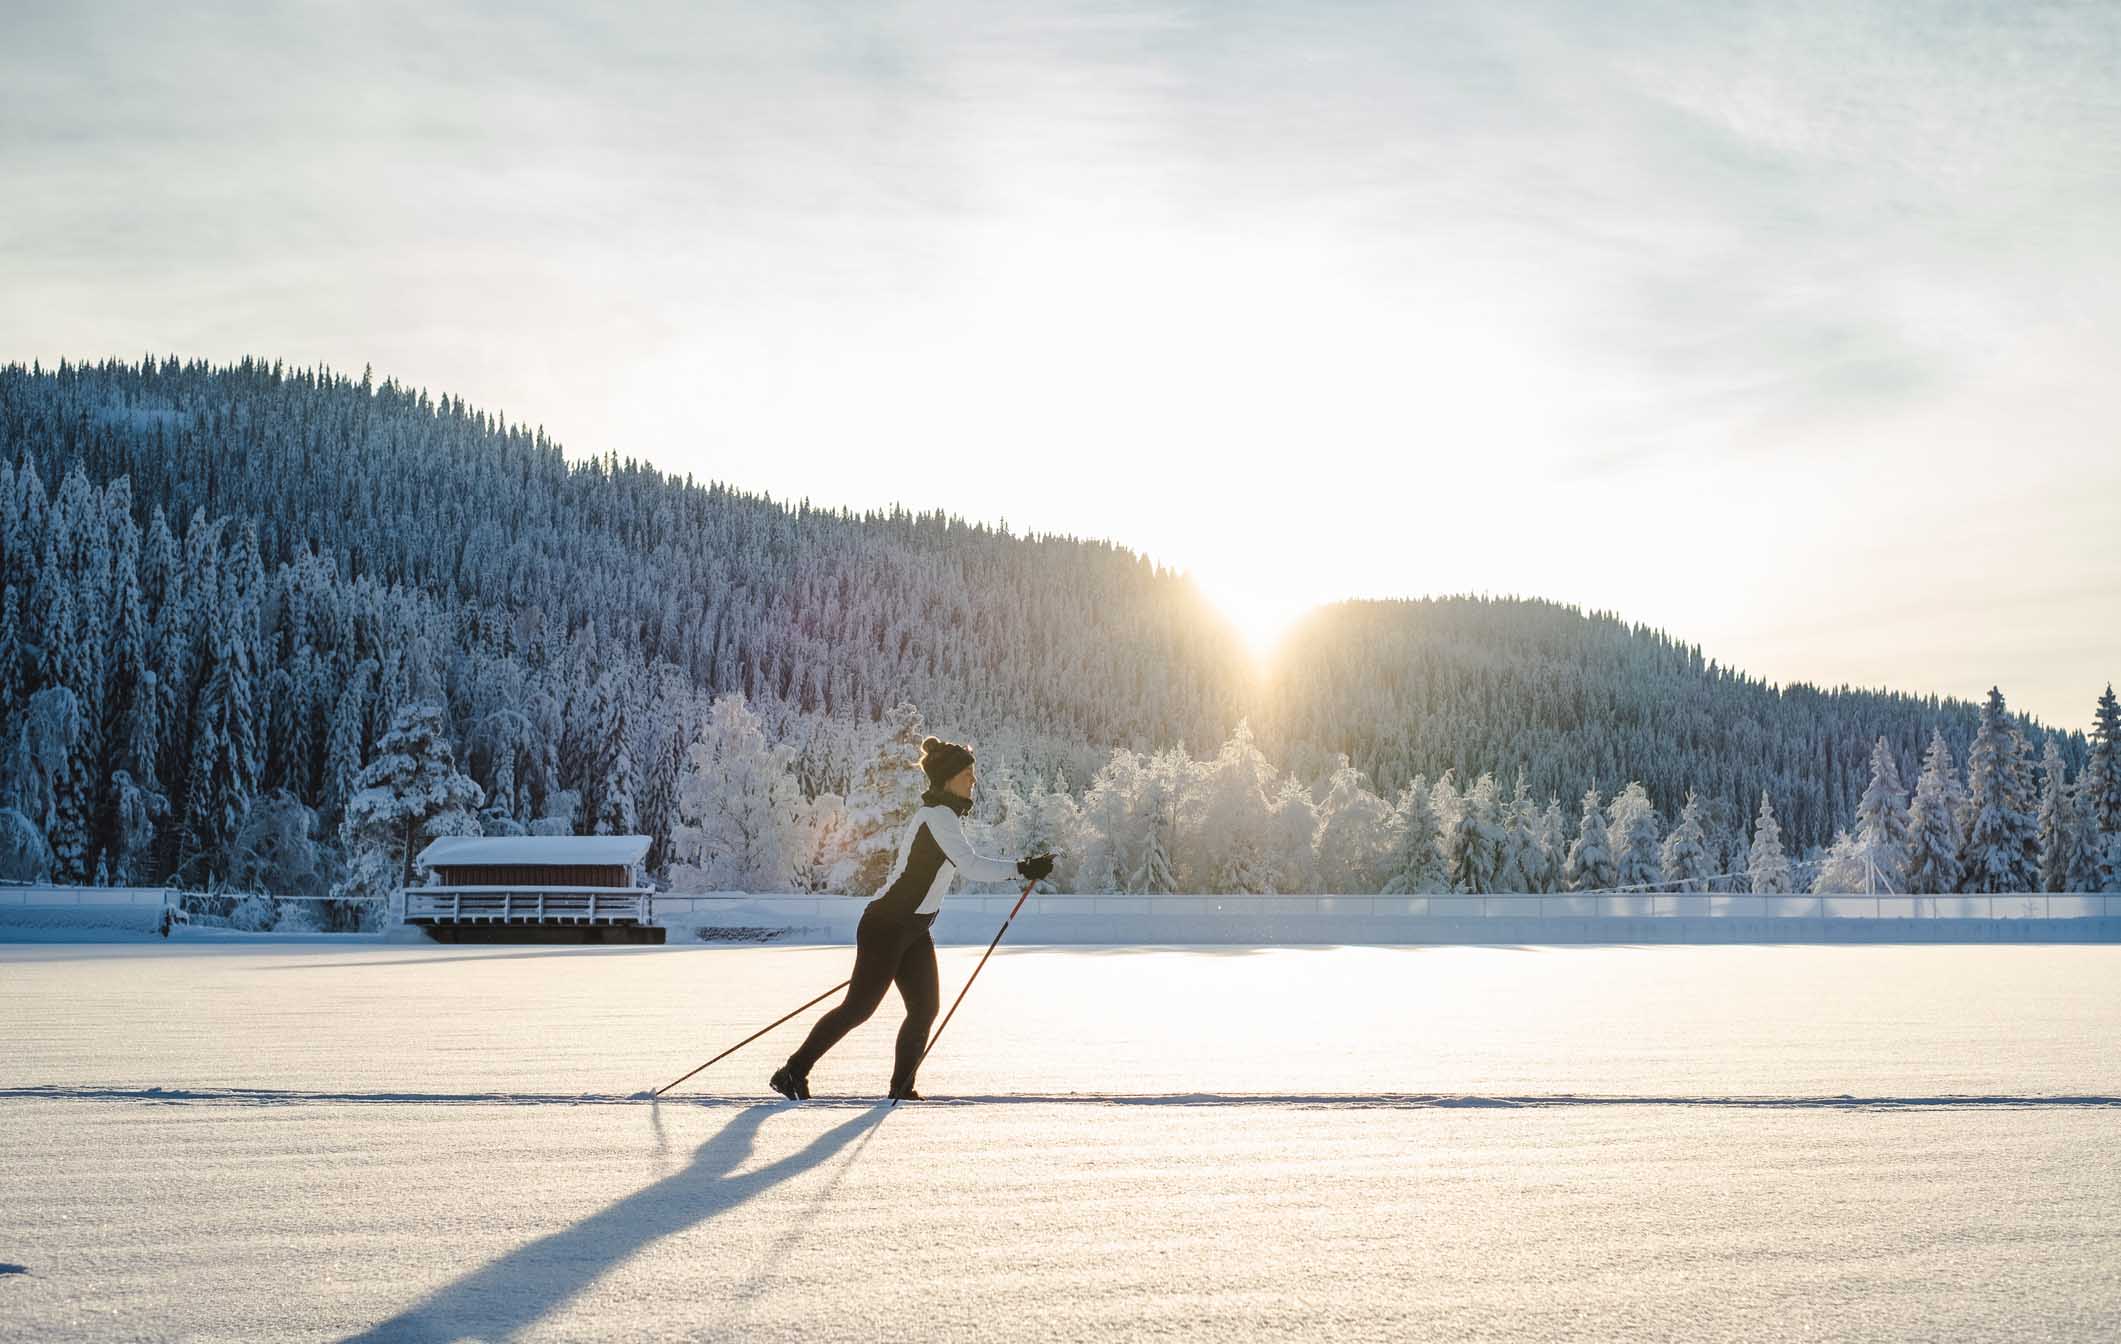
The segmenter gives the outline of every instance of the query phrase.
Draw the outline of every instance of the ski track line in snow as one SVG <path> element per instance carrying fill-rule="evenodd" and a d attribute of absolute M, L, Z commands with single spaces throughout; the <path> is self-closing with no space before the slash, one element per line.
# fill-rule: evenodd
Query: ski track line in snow
<path fill-rule="evenodd" d="M 1533 1095 L 1380 1093 L 1255 1094 L 1251 1093 L 1008 1093 L 926 1098 L 919 1108 L 989 1105 L 1049 1106 L 1254 1107 L 1297 1109 L 1533 1109 L 1571 1107 L 1648 1107 L 1802 1110 L 2076 1109 L 2121 1107 L 2121 1096 L 2085 1095 L 1754 1096 L 1610 1095 L 1564 1093 Z M 338 1105 L 342 1104 L 571 1106 L 658 1104 L 642 1094 L 437 1093 L 400 1091 L 340 1092 L 258 1088 L 69 1086 L 54 1084 L 0 1088 L 0 1100 L 39 1100 L 252 1106 Z M 788 1103 L 775 1098 L 680 1094 L 661 1099 L 664 1104 L 700 1107 L 753 1107 L 763 1105 L 873 1107 L 878 1098 L 849 1096 Z"/>

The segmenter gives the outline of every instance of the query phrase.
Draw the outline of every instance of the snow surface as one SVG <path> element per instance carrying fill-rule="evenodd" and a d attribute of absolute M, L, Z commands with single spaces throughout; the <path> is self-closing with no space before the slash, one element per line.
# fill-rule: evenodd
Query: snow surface
<path fill-rule="evenodd" d="M 654 1105 L 632 1100 L 845 975 L 843 948 L 481 948 L 231 941 L 124 946 L 0 946 L 0 1263 L 0 1339 L 871 1339 L 1355 1337 L 1733 1339 L 2114 1338 L 2121 1325 L 2121 950 L 2108 946 L 1032 949 L 998 951 L 922 1075 L 933 1102 L 881 1109 L 895 1001 L 821 1064 L 808 1107 L 763 1098 L 763 1076 L 794 1041 L 794 1023 Z M 946 948 L 943 988 L 954 996 L 979 949 Z"/>

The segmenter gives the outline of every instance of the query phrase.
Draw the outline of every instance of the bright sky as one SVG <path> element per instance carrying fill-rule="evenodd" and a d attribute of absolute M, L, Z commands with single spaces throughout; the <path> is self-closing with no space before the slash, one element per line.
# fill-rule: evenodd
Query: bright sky
<path fill-rule="evenodd" d="M 1068 5 L 1000 5 L 342 6 L 174 7 L 156 3 L 14 7 L 0 69 L 0 359 L 260 355 L 393 376 L 546 426 L 567 445 L 829 505 L 938 507 L 1031 530 L 1109 537 L 1188 571 L 1262 644 L 1306 606 L 1343 597 L 1478 591 L 1555 597 L 1656 624 L 1757 675 L 1976 696 L 1997 681 L 2016 707 L 2081 727 L 2121 648 L 2121 5 L 1962 6 L 1840 0 L 1698 3 Z"/>

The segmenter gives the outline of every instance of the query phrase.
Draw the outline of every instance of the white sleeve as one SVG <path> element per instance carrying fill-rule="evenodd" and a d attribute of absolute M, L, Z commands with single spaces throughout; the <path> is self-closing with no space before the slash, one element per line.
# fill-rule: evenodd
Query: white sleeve
<path fill-rule="evenodd" d="M 928 821 L 929 829 L 946 857 L 965 879 L 971 881 L 1001 881 L 1019 876 L 1015 861 L 984 857 L 975 852 L 963 831 L 961 819 L 956 812 L 946 807 L 935 807 Z"/>

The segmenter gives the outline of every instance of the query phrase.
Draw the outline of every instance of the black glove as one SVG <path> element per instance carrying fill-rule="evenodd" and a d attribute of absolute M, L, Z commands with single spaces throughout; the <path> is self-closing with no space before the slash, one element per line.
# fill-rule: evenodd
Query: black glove
<path fill-rule="evenodd" d="M 1034 855 L 1019 860 L 1017 867 L 1019 874 L 1027 880 L 1034 882 L 1045 879 L 1051 874 L 1055 862 L 1053 853 Z"/>

